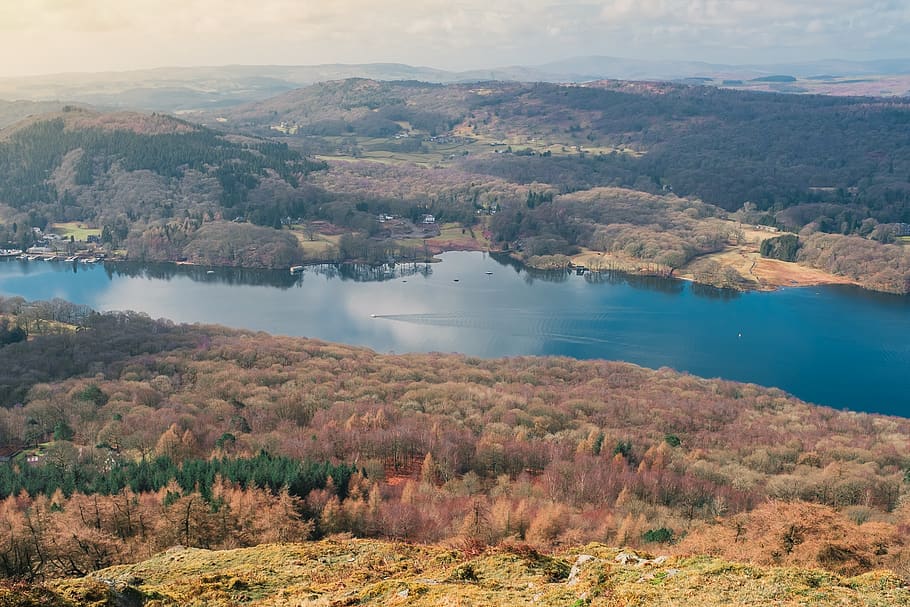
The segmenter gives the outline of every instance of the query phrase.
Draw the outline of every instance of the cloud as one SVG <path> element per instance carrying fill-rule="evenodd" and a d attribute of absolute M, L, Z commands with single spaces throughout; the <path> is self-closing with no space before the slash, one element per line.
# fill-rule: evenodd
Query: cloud
<path fill-rule="evenodd" d="M 0 4 L 0 53 L 18 60 L 4 69 L 17 72 L 124 68 L 144 66 L 244 63 L 309 63 L 397 61 L 455 69 L 541 63 L 571 56 L 595 54 L 718 61 L 774 61 L 837 56 L 848 58 L 910 54 L 910 3 L 906 0 L 464 0 L 455 3 L 444 0 L 116 0 L 7 0 Z M 22 53 L 23 47 L 48 49 L 46 53 Z"/>

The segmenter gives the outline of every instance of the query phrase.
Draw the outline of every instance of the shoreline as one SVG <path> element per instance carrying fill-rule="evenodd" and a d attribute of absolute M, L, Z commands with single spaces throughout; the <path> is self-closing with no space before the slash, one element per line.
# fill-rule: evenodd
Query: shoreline
<path fill-rule="evenodd" d="M 668 272 L 649 268 L 647 263 L 624 259 L 608 254 L 589 251 L 571 257 L 562 255 L 548 256 L 542 260 L 553 262 L 536 265 L 513 251 L 467 246 L 441 246 L 436 243 L 428 247 L 431 258 L 415 260 L 393 260 L 392 265 L 436 264 L 444 261 L 436 256 L 451 252 L 473 252 L 506 256 L 527 271 L 562 271 L 593 275 L 615 273 L 631 276 L 676 279 L 699 285 L 738 292 L 771 292 L 786 288 L 797 288 L 832 285 L 850 285 L 872 293 L 882 293 L 900 296 L 909 295 L 871 289 L 852 279 L 795 263 L 766 258 L 752 259 L 751 280 L 733 285 L 726 285 L 697 280 L 692 269 L 700 262 L 711 261 L 715 254 L 695 258 L 684 266 Z M 306 268 L 328 265 L 361 265 L 377 268 L 388 265 L 390 262 L 374 263 L 357 259 L 339 260 L 335 259 L 307 260 L 290 266 L 272 267 L 224 265 L 206 265 L 184 260 L 180 261 L 134 260 L 119 256 L 79 258 L 75 260 L 35 258 L 26 261 L 61 262 L 75 265 L 122 264 L 166 265 L 204 270 L 220 270 L 283 272 L 299 266 Z M 17 256 L 5 256 L 0 261 L 25 261 Z M 605 260 L 606 265 L 590 263 L 592 259 Z"/>
<path fill-rule="evenodd" d="M 607 253 L 587 251 L 573 256 L 554 255 L 545 257 L 542 261 L 558 261 L 559 263 L 536 265 L 516 254 L 510 252 L 510 257 L 525 267 L 543 271 L 582 268 L 586 273 L 615 272 L 636 276 L 680 279 L 695 284 L 740 292 L 771 292 L 784 288 L 794 288 L 827 285 L 850 285 L 875 293 L 890 293 L 869 288 L 855 280 L 796 263 L 755 256 L 748 256 L 739 251 L 729 251 L 697 257 L 681 267 L 669 270 L 657 269 L 655 264 L 620 257 Z M 748 266 L 748 277 L 737 271 L 738 280 L 732 284 L 724 284 L 719 281 L 699 280 L 695 275 L 698 265 L 717 260 L 718 255 L 730 255 L 731 253 L 742 257 L 743 262 Z M 731 264 L 720 261 L 721 268 L 737 269 Z"/>

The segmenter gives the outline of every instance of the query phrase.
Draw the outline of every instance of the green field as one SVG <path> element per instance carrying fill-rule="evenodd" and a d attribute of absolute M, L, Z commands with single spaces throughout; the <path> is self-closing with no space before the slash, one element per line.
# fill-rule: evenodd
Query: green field
<path fill-rule="evenodd" d="M 426 141 L 422 143 L 423 151 L 403 151 L 394 149 L 397 142 L 387 138 L 359 138 L 356 143 L 361 152 L 356 157 L 348 154 L 319 154 L 315 157 L 324 160 L 368 160 L 393 164 L 405 164 L 421 166 L 435 166 L 456 160 L 465 156 L 489 155 L 496 151 L 504 151 L 510 146 L 515 153 L 529 149 L 538 154 L 548 152 L 554 156 L 568 156 L 577 155 L 579 151 L 575 144 L 559 143 L 540 138 L 515 137 L 502 140 L 495 140 L 482 135 L 472 136 L 473 142 L 441 143 Z M 588 154 L 619 152 L 635 156 L 640 154 L 630 149 L 599 146 L 581 146 L 581 150 Z M 340 147 L 343 143 L 344 137 L 324 137 L 328 141 L 333 141 Z"/>
<path fill-rule="evenodd" d="M 65 239 L 69 239 L 72 235 L 75 241 L 86 241 L 88 236 L 93 235 L 100 237 L 102 230 L 97 228 L 89 228 L 84 223 L 78 222 L 66 222 L 64 223 L 55 223 L 50 225 L 50 231 L 61 236 Z"/>
<path fill-rule="evenodd" d="M 307 260 L 323 260 L 328 258 L 333 251 L 337 249 L 340 236 L 336 235 L 322 234 L 314 231 L 311 239 L 309 234 L 307 234 L 303 226 L 294 226 L 291 231 L 298 240 Z"/>

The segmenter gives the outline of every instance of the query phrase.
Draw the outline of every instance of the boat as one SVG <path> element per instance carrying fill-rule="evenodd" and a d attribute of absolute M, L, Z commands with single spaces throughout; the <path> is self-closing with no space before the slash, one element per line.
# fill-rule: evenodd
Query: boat
<path fill-rule="evenodd" d="M 213 270 L 209 270 L 205 273 L 208 275 L 212 275 L 215 274 L 215 271 Z"/>
<path fill-rule="evenodd" d="M 304 268 L 305 267 L 301 265 L 298 265 L 290 267 L 290 273 L 293 274 L 298 274 L 303 272 Z"/>
<path fill-rule="evenodd" d="M 485 274 L 487 275 L 491 275 L 494 273 L 491 271 L 486 271 Z"/>
<path fill-rule="evenodd" d="M 457 278 L 452 280 L 454 281 L 452 282 L 459 282 L 459 279 Z"/>
<path fill-rule="evenodd" d="M 65 261 L 69 263 L 73 263 L 77 261 L 77 257 L 75 256 L 70 256 L 65 259 Z"/>

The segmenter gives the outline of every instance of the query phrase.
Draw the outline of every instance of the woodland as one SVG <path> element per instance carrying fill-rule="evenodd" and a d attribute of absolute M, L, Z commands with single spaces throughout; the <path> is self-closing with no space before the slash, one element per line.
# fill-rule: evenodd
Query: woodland
<path fill-rule="evenodd" d="M 526 357 L 484 359 L 454 354 L 382 354 L 356 347 L 203 325 L 180 325 L 130 311 L 103 313 L 64 301 L 0 297 L 0 606 L 66 605 L 301 604 L 437 604 L 445 600 L 583 605 L 724 604 L 746 592 L 746 604 L 910 605 L 910 419 L 814 406 L 776 389 L 611 361 Z M 491 81 L 448 84 L 351 78 L 294 89 L 262 101 L 173 115 L 99 109 L 64 102 L 0 102 L 0 250 L 63 246 L 70 254 L 87 232 L 80 250 L 135 264 L 108 264 L 108 271 L 204 274 L 213 267 L 282 269 L 254 279 L 280 288 L 294 265 L 321 262 L 356 281 L 383 264 L 426 259 L 447 248 L 491 250 L 528 267 L 678 276 L 735 290 L 762 286 L 723 257 L 811 268 L 872 290 L 910 294 L 910 103 L 905 99 L 762 93 L 674 83 L 603 81 L 572 85 Z"/>
<path fill-rule="evenodd" d="M 46 230 L 61 222 L 82 222 L 101 231 L 104 250 L 138 261 L 182 261 L 204 265 L 278 268 L 308 262 L 362 261 L 372 263 L 428 257 L 431 248 L 417 236 L 403 237 L 382 220 L 386 215 L 415 226 L 430 214 L 438 224 L 459 226 L 471 239 L 434 245 L 506 250 L 525 262 L 550 266 L 584 250 L 623 256 L 626 266 L 648 273 L 673 274 L 694 260 L 738 246 L 738 235 L 724 219 L 786 231 L 799 237 L 787 261 L 827 271 L 871 289 L 900 293 L 910 292 L 910 254 L 901 235 L 910 221 L 910 161 L 907 128 L 910 110 L 904 100 L 771 94 L 675 84 L 606 81 L 574 86 L 493 82 L 445 85 L 353 79 L 312 85 L 267 100 L 190 117 L 194 122 L 159 114 L 104 112 L 69 105 L 27 118 L 0 131 L 0 245 L 23 249 L 40 240 L 32 228 Z M 749 277 L 732 277 L 723 284 L 747 289 Z M 26 110 L 9 103 L 10 116 Z"/>
<path fill-rule="evenodd" d="M 910 580 L 908 420 L 808 405 L 778 390 L 615 362 L 523 357 L 495 360 L 440 354 L 387 355 L 353 347 L 196 325 L 182 326 L 133 313 L 99 313 L 61 301 L 30 302 L 15 298 L 0 300 L 0 315 L 29 333 L 30 339 L 0 346 L 0 444 L 16 453 L 0 469 L 0 575 L 28 581 L 85 574 L 98 568 L 145 559 L 173 545 L 219 549 L 338 536 L 442 544 L 477 555 L 489 546 L 523 545 L 540 552 L 595 542 L 679 555 L 706 554 L 764 565 L 795 565 L 855 576 L 885 566 Z"/>

